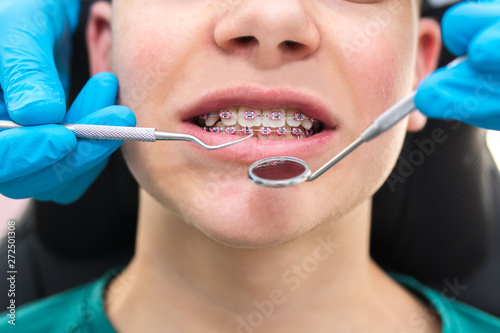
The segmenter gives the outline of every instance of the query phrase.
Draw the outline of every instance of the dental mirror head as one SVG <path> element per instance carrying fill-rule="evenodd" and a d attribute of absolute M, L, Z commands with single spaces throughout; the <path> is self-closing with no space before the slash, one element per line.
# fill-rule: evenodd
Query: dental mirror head
<path fill-rule="evenodd" d="M 302 183 L 310 178 L 311 172 L 307 164 L 303 161 L 297 158 L 291 157 L 273 157 L 271 158 L 267 158 L 256 162 L 249 167 L 249 177 L 255 184 L 267 187 L 271 187 L 275 188 L 292 186 Z"/>

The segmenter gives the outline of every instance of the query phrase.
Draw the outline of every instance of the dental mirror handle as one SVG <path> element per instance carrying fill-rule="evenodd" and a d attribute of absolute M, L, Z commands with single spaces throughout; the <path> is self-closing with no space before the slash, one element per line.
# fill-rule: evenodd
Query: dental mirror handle
<path fill-rule="evenodd" d="M 360 136 L 364 142 L 370 141 L 371 140 L 383 133 L 392 127 L 415 110 L 415 104 L 414 100 L 418 90 L 414 90 L 404 98 L 395 104 L 376 119 L 373 122 Z M 445 68 L 450 69 L 467 60 L 467 56 L 461 56 L 450 62 Z"/>
<path fill-rule="evenodd" d="M 414 99 L 416 95 L 416 91 L 412 91 L 411 93 L 401 100 L 394 105 L 373 121 L 373 123 L 361 133 L 360 138 L 365 142 L 369 141 L 375 138 L 385 132 L 407 116 L 415 110 L 415 104 Z"/>
<path fill-rule="evenodd" d="M 253 136 L 250 135 L 242 139 L 218 145 L 212 146 L 206 144 L 196 137 L 191 135 L 180 133 L 176 133 L 157 131 L 153 128 L 115 126 L 99 125 L 77 124 L 60 124 L 74 133 L 76 137 L 87 139 L 112 140 L 146 142 L 154 142 L 158 140 L 177 141 L 187 141 L 195 143 L 206 149 L 211 150 L 223 148 L 243 141 Z M 5 129 L 19 128 L 23 126 L 11 121 L 0 120 L 0 130 Z"/>
<path fill-rule="evenodd" d="M 353 151 L 363 143 L 372 140 L 386 131 L 412 112 L 415 108 L 414 98 L 416 94 L 415 90 L 390 108 L 377 118 L 373 122 L 369 127 L 364 130 L 358 138 L 333 158 L 312 174 L 306 181 L 313 181 Z"/>
<path fill-rule="evenodd" d="M 363 131 L 360 136 L 347 147 L 311 175 L 306 181 L 313 181 L 349 154 L 363 143 L 371 140 L 377 137 L 392 127 L 415 110 L 415 104 L 414 100 L 416 95 L 416 89 L 409 94 L 375 119 L 370 126 Z M 461 63 L 467 60 L 467 56 L 461 56 L 449 63 L 446 67 L 447 69 L 452 68 Z"/>

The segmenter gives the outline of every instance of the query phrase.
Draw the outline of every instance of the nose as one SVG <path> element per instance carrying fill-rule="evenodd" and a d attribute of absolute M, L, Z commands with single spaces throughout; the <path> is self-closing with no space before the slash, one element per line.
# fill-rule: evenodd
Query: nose
<path fill-rule="evenodd" d="M 304 7 L 302 1 L 296 0 L 250 0 L 248 1 L 237 1 L 227 9 L 216 24 L 214 31 L 215 42 L 225 52 L 232 55 L 247 57 L 251 60 L 254 66 L 261 68 L 276 68 L 288 62 L 301 60 L 311 55 L 318 49 L 320 42 L 320 36 L 319 31 Z"/>

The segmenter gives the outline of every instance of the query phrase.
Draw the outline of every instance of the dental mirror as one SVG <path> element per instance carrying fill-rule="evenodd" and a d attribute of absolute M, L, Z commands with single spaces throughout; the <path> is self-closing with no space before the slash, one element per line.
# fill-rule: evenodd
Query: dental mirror
<path fill-rule="evenodd" d="M 285 156 L 267 158 L 256 162 L 249 167 L 249 178 L 256 184 L 261 186 L 275 188 L 286 187 L 296 185 L 306 181 L 313 181 L 337 163 L 364 142 L 368 141 L 381 134 L 381 132 L 367 140 L 362 136 L 370 130 L 370 126 L 360 137 L 315 172 L 311 173 L 309 166 L 302 160 L 297 158 Z"/>
<path fill-rule="evenodd" d="M 379 116 L 373 122 L 359 137 L 343 150 L 312 174 L 306 162 L 294 157 L 273 157 L 264 159 L 256 162 L 250 166 L 248 173 L 249 177 L 255 184 L 267 187 L 276 188 L 291 186 L 315 180 L 362 144 L 371 140 L 377 137 L 392 127 L 416 109 L 414 99 L 417 91 L 415 90 L 398 102 Z M 446 68 L 451 68 L 466 60 L 467 56 L 462 56 L 449 63 Z"/>
<path fill-rule="evenodd" d="M 311 172 L 307 164 L 303 161 L 297 158 L 289 157 L 282 157 L 274 158 L 275 157 L 261 160 L 252 165 L 249 170 L 249 178 L 255 183 L 262 186 L 271 187 L 286 187 L 299 184 L 307 180 L 310 176 Z"/>

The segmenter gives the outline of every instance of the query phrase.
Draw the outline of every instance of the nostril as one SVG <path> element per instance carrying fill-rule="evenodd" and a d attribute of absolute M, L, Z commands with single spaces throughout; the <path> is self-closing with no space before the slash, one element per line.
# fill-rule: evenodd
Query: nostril
<path fill-rule="evenodd" d="M 234 42 L 240 45 L 249 45 L 253 43 L 257 43 L 257 39 L 253 36 L 243 36 L 232 39 Z"/>
<path fill-rule="evenodd" d="M 282 46 L 289 50 L 296 50 L 300 49 L 303 45 L 301 43 L 289 40 L 286 40 L 281 43 Z"/>

